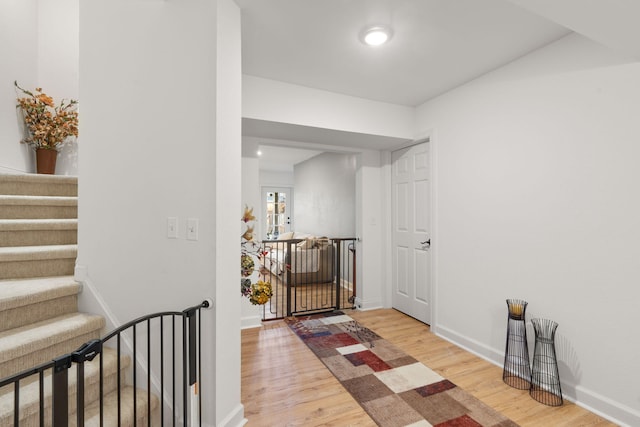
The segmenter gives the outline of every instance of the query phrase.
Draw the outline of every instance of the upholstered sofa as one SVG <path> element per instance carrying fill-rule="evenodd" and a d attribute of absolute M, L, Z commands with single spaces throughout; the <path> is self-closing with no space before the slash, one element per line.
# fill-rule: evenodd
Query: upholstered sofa
<path fill-rule="evenodd" d="M 295 232 L 283 233 L 277 240 L 265 241 L 265 255 L 263 260 L 264 266 L 286 284 L 293 286 L 297 285 L 317 283 L 326 283 L 334 280 L 334 269 L 333 264 L 334 250 L 333 243 L 325 237 L 318 237 L 307 233 Z"/>

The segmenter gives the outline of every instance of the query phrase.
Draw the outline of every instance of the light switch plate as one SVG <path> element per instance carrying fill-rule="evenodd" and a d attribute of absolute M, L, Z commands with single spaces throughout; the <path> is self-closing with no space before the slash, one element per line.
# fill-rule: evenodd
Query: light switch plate
<path fill-rule="evenodd" d="M 176 217 L 168 217 L 167 220 L 167 237 L 173 239 L 179 238 L 178 237 L 178 218 Z"/>
<path fill-rule="evenodd" d="M 198 234 L 199 220 L 196 218 L 188 218 L 187 221 L 187 240 L 191 240 L 195 241 L 198 240 Z"/>

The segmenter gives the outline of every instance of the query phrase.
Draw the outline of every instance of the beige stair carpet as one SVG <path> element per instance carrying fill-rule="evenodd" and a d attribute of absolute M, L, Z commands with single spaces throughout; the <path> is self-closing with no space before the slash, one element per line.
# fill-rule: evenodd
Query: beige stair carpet
<path fill-rule="evenodd" d="M 77 219 L 0 219 L 0 246 L 4 247 L 23 246 L 50 245 L 58 245 L 73 244 L 77 243 L 77 229 L 78 223 Z"/>
<path fill-rule="evenodd" d="M 52 277 L 16 280 L 6 280 L 0 281 L 0 332 L 77 311 L 77 295 L 80 290 L 80 285 L 74 281 L 72 276 L 62 276 L 58 277 Z"/>

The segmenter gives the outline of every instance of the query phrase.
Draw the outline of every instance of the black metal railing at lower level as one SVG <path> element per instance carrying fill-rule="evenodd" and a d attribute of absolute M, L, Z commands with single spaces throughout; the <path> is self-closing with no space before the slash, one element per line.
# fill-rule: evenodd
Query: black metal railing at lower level
<path fill-rule="evenodd" d="M 107 426 L 170 425 L 192 426 L 201 425 L 202 412 L 201 379 L 201 309 L 210 307 L 211 302 L 207 300 L 181 311 L 169 311 L 146 315 L 125 324 L 100 339 L 91 340 L 73 352 L 58 357 L 53 360 L 0 381 L 0 393 L 4 399 L 12 399 L 11 414 L 1 414 L 0 424 L 4 426 L 37 425 L 41 426 L 66 427 L 70 424 L 83 427 L 90 418 L 92 425 Z M 89 372 L 98 373 L 98 380 L 85 384 L 85 374 Z M 73 365 L 77 368 L 75 377 L 68 375 Z M 132 364 L 132 374 L 128 374 L 124 369 Z M 28 395 L 29 399 L 20 400 L 22 395 Z"/>
<path fill-rule="evenodd" d="M 356 294 L 356 238 L 311 238 L 306 239 L 266 240 L 261 243 L 263 247 L 260 270 L 261 279 L 271 283 L 273 292 L 271 299 L 263 308 L 263 320 L 279 319 L 294 315 L 338 309 L 353 308 Z"/>

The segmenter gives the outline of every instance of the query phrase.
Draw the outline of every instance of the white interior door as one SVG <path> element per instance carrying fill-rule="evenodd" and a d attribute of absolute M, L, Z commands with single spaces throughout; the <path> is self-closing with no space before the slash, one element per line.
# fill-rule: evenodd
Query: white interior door
<path fill-rule="evenodd" d="M 393 280 L 392 303 L 393 307 L 427 324 L 431 323 L 431 281 L 430 228 L 430 163 L 429 142 L 401 149 L 392 153 L 392 262 Z"/>

